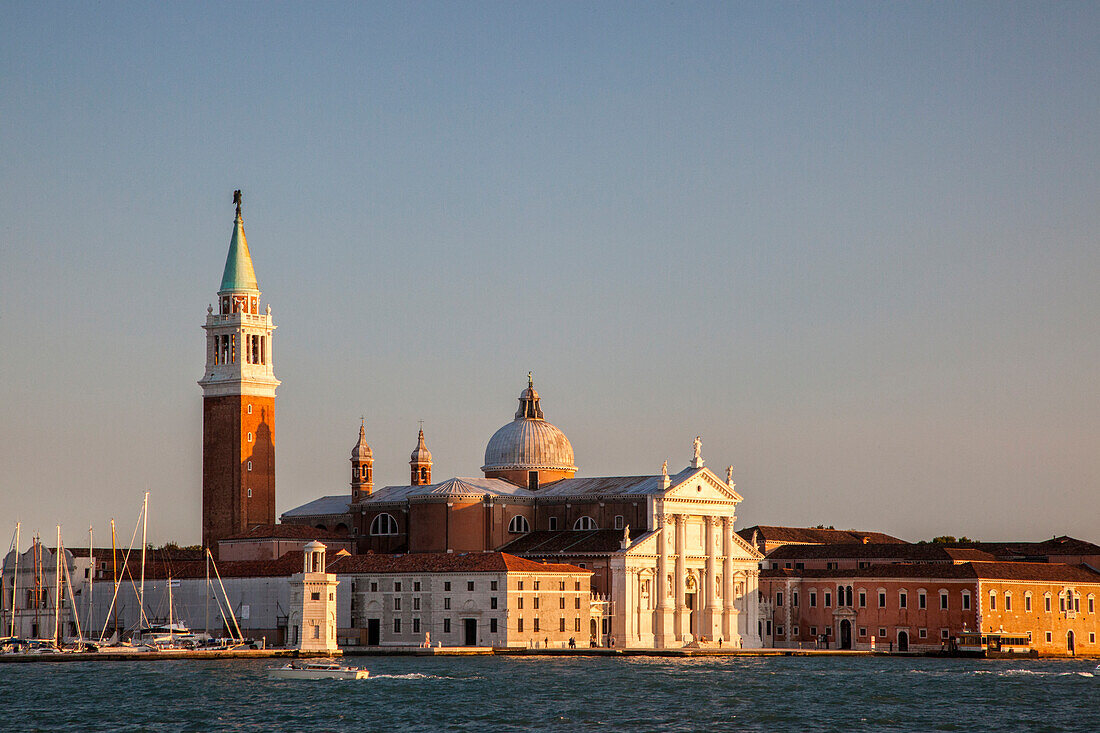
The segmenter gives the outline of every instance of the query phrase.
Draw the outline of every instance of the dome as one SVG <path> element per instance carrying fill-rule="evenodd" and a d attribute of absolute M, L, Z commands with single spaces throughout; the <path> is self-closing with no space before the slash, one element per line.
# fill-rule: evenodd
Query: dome
<path fill-rule="evenodd" d="M 574 453 L 570 442 L 563 432 L 543 418 L 539 395 L 534 389 L 529 374 L 529 384 L 520 397 L 520 407 L 514 420 L 497 430 L 487 444 L 482 471 L 523 470 L 551 470 L 575 472 Z"/>

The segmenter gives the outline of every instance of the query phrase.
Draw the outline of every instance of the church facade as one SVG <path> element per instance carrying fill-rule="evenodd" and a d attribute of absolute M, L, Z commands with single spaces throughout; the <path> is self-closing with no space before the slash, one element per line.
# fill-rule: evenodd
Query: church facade
<path fill-rule="evenodd" d="M 698 437 L 690 465 L 670 475 L 666 463 L 659 475 L 578 478 L 572 446 L 562 431 L 544 419 L 540 397 L 530 377 L 514 417 L 488 440 L 480 477 L 455 477 L 432 483 L 431 459 L 422 430 L 410 459 L 410 484 L 374 488 L 372 455 L 363 426 L 351 456 L 351 493 L 323 497 L 284 513 L 281 521 L 346 532 L 356 541 L 358 553 L 460 553 L 500 551 L 532 560 L 571 564 L 592 571 L 592 597 L 600 612 L 594 614 L 592 635 L 603 645 L 668 648 L 719 643 L 748 647 L 760 646 L 758 579 L 760 553 L 735 533 L 736 507 L 742 499 L 732 482 L 732 468 L 723 480 L 705 466 Z"/>

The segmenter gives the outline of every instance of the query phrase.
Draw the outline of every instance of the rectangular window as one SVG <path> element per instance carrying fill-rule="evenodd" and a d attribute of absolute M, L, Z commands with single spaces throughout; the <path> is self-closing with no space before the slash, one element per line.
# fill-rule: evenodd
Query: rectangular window
<path fill-rule="evenodd" d="M 373 592 L 377 592 L 378 590 L 378 583 L 376 582 L 371 582 L 370 585 L 370 591 Z"/>
<path fill-rule="evenodd" d="M 413 588 L 414 592 L 420 592 L 421 590 L 421 582 L 416 580 L 413 584 Z"/>
<path fill-rule="evenodd" d="M 517 631 L 521 633 L 524 631 L 524 623 L 523 618 L 518 618 L 517 621 Z"/>
<path fill-rule="evenodd" d="M 393 623 L 393 627 L 394 633 L 401 633 L 401 618 L 394 618 Z"/>
<path fill-rule="evenodd" d="M 996 610 L 996 592 L 990 592 L 989 601 L 990 610 Z"/>
<path fill-rule="evenodd" d="M 927 629 L 925 628 L 920 628 L 918 632 L 918 634 L 919 638 L 923 639 L 927 638 Z"/>
<path fill-rule="evenodd" d="M 879 599 L 878 604 L 879 608 L 886 608 L 886 592 L 879 592 Z"/>
<path fill-rule="evenodd" d="M 809 606 L 814 609 L 817 605 L 817 595 L 815 591 L 811 591 L 809 594 Z"/>
<path fill-rule="evenodd" d="M 772 623 L 769 619 L 769 621 L 766 621 L 766 635 L 770 636 L 771 634 L 772 636 Z"/>
<path fill-rule="evenodd" d="M 535 632 L 539 632 L 540 630 L 540 619 L 536 616 L 533 621 L 533 631 Z"/>
<path fill-rule="evenodd" d="M 517 590 L 522 591 L 524 590 L 524 581 L 521 580 L 517 582 Z"/>
<path fill-rule="evenodd" d="M 797 607 L 799 604 L 799 595 L 798 591 L 792 591 L 791 596 L 791 602 L 792 606 Z"/>
<path fill-rule="evenodd" d="M 942 640 L 946 640 L 949 639 L 949 629 L 943 628 L 941 631 L 940 636 Z"/>
<path fill-rule="evenodd" d="M 420 633 L 420 618 L 418 617 L 412 620 L 412 632 L 417 634 Z"/>
<path fill-rule="evenodd" d="M 815 626 L 811 626 L 810 629 L 810 635 L 814 637 L 818 636 L 817 631 L 817 627 Z"/>
<path fill-rule="evenodd" d="M 533 608 L 535 609 L 539 609 L 540 607 L 540 599 L 537 595 L 533 599 Z"/>
<path fill-rule="evenodd" d="M 557 517 L 548 517 L 548 529 L 551 531 L 556 531 L 558 522 L 557 521 Z"/>
<path fill-rule="evenodd" d="M 831 591 L 824 591 L 824 607 L 828 608 L 832 606 L 832 595 Z"/>
<path fill-rule="evenodd" d="M 451 601 L 450 597 L 445 597 L 444 600 L 444 610 L 449 610 L 451 607 Z"/>
<path fill-rule="evenodd" d="M 444 584 L 444 591 L 448 592 L 451 591 L 451 582 L 449 581 L 445 581 Z M 521 590 L 522 588 L 522 583 L 521 585 Z"/>
<path fill-rule="evenodd" d="M 1049 613 L 1051 610 L 1051 597 L 1048 595 L 1044 597 L 1045 611 Z"/>
<path fill-rule="evenodd" d="M 443 618 L 443 633 L 450 633 L 451 629 L 451 618 Z M 522 631 L 522 619 L 520 622 L 521 629 Z"/>
<path fill-rule="evenodd" d="M 521 610 L 524 608 L 524 601 L 523 597 L 518 597 L 517 600 L 517 608 Z"/>
<path fill-rule="evenodd" d="M 1027 595 L 1024 597 L 1025 609 L 1026 612 L 1030 612 L 1032 609 L 1032 599 L 1030 595 Z"/>
<path fill-rule="evenodd" d="M 563 616 L 559 620 L 559 632 L 565 632 L 566 628 L 565 627 L 566 622 Z"/>
<path fill-rule="evenodd" d="M 926 594 L 922 593 L 918 593 L 918 609 L 923 610 L 927 608 Z"/>
<path fill-rule="evenodd" d="M 886 635 L 886 630 L 883 626 L 878 629 L 878 637 L 881 641 L 881 639 L 885 639 Z"/>
<path fill-rule="evenodd" d="M 865 608 L 867 604 L 866 603 L 866 592 L 860 589 L 859 594 L 859 606 Z"/>
<path fill-rule="evenodd" d="M 490 582 L 490 590 L 493 591 L 497 591 L 498 589 L 498 581 L 494 580 Z"/>
<path fill-rule="evenodd" d="M 866 637 L 867 635 L 867 631 L 866 627 L 859 627 L 858 630 L 858 636 L 862 637 Z"/>
<path fill-rule="evenodd" d="M 1011 611 L 1011 602 L 1012 600 L 1011 595 L 1006 593 L 1005 598 L 1005 611 Z"/>
<path fill-rule="evenodd" d="M 575 598 L 575 609 L 580 609 L 581 607 L 581 600 L 579 596 Z"/>
<path fill-rule="evenodd" d="M 907 595 L 904 591 L 899 594 L 899 608 L 903 609 L 907 608 Z"/>
<path fill-rule="evenodd" d="M 393 606 L 394 610 L 401 610 L 401 600 L 403 600 L 399 597 L 395 597 L 393 600 L 394 602 Z"/>
<path fill-rule="evenodd" d="M 565 607 L 565 600 L 564 596 L 560 596 L 562 597 L 559 597 L 559 609 L 564 609 Z"/>
<path fill-rule="evenodd" d="M 1048 631 L 1045 634 L 1045 640 L 1047 644 L 1052 643 L 1052 632 Z"/>
<path fill-rule="evenodd" d="M 778 608 L 783 606 L 783 592 L 776 592 L 776 607 Z"/>
<path fill-rule="evenodd" d="M 1089 614 L 1094 614 L 1094 597 L 1090 596 L 1088 599 L 1088 603 L 1087 605 Z"/>
<path fill-rule="evenodd" d="M 314 601 L 318 601 L 322 598 L 320 598 L 320 593 L 318 592 L 312 592 L 311 595 L 311 600 Z"/>
<path fill-rule="evenodd" d="M 490 633 L 498 633 L 498 620 L 495 618 L 490 618 Z"/>
<path fill-rule="evenodd" d="M 579 581 L 575 581 L 575 591 L 580 591 L 581 589 L 581 582 Z"/>
<path fill-rule="evenodd" d="M 533 584 L 533 589 L 537 592 L 540 588 L 540 581 L 534 581 Z"/>
<path fill-rule="evenodd" d="M 827 562 L 827 569 L 837 569 L 837 565 L 839 565 L 835 562 Z"/>
<path fill-rule="evenodd" d="M 614 529 L 619 530 L 624 529 L 624 517 L 621 515 L 616 515 L 614 518 Z"/>
<path fill-rule="evenodd" d="M 468 581 L 467 584 L 467 590 L 472 592 L 473 590 L 474 592 L 474 581 Z"/>
<path fill-rule="evenodd" d="M 1089 643 L 1094 645 L 1096 641 L 1096 637 L 1095 632 L 1090 632 L 1089 635 Z"/>
<path fill-rule="evenodd" d="M 420 610 L 421 606 L 421 597 L 413 597 L 413 610 Z"/>
<path fill-rule="evenodd" d="M 498 598 L 494 596 L 490 598 L 490 609 L 494 609 L 494 610 L 498 608 Z"/>
<path fill-rule="evenodd" d="M 940 610 L 948 610 L 948 596 L 947 592 L 940 592 Z M 963 610 L 969 610 L 969 595 L 964 594 L 963 599 Z"/>
<path fill-rule="evenodd" d="M 402 590 L 402 583 L 399 581 L 395 581 L 394 584 L 394 592 L 401 592 Z"/>
<path fill-rule="evenodd" d="M 794 626 L 793 628 L 792 626 L 792 638 L 797 638 L 799 635 L 799 628 L 798 626 Z"/>

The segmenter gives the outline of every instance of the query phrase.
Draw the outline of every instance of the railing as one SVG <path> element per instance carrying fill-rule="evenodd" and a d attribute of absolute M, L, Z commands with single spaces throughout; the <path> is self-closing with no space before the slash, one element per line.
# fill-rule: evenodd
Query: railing
<path fill-rule="evenodd" d="M 246 324 L 265 326 L 270 326 L 271 322 L 271 317 L 267 314 L 253 314 L 241 312 L 226 314 L 210 313 L 207 317 L 207 325 L 213 325 L 219 323 L 223 323 L 238 322 Z"/>

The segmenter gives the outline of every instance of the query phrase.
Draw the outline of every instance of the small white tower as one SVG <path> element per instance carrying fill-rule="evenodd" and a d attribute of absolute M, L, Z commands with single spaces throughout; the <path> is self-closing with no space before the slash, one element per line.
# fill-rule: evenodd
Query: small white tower
<path fill-rule="evenodd" d="M 338 584 L 336 575 L 325 572 L 325 562 L 326 546 L 318 541 L 313 541 L 305 545 L 303 572 L 290 577 L 292 604 L 290 647 L 304 651 L 330 653 L 338 652 L 336 637 L 337 624 L 336 615 L 336 588 Z"/>

